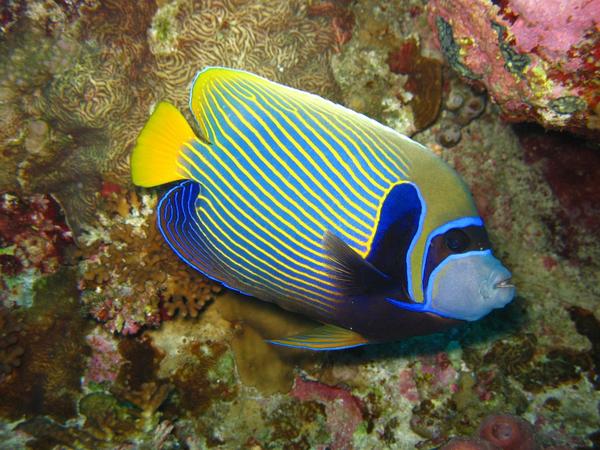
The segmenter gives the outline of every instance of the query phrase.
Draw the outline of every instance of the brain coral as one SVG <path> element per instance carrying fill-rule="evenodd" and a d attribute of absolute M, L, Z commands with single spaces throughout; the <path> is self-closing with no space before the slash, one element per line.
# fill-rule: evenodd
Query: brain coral
<path fill-rule="evenodd" d="M 597 134 L 600 129 L 600 117 L 598 81 L 600 77 L 600 35 L 599 30 L 600 0 L 548 0 L 541 9 L 538 2 L 531 0 L 518 0 L 496 1 L 488 0 L 466 1 L 434 0 L 428 4 L 430 26 L 436 31 L 439 44 L 449 63 L 460 76 L 474 83 L 483 83 L 507 119 L 514 121 L 536 121 L 547 127 L 563 128 L 587 134 Z"/>
<path fill-rule="evenodd" d="M 169 100 L 182 109 L 186 109 L 189 84 L 195 72 L 206 65 L 224 65 L 251 70 L 267 77 L 328 96 L 336 96 L 336 87 L 328 68 L 328 59 L 335 46 L 335 33 L 326 17 L 309 17 L 306 1 L 212 0 L 205 1 L 179 0 L 152 2 L 123 1 L 43 2 L 24 0 L 11 30 L 26 28 L 28 33 L 5 33 L 0 55 L 0 107 L 0 189 L 18 192 L 50 192 L 58 198 L 76 235 L 81 233 L 81 225 L 94 222 L 95 195 L 105 179 L 122 185 L 128 183 L 130 150 L 154 103 L 160 100 Z"/>

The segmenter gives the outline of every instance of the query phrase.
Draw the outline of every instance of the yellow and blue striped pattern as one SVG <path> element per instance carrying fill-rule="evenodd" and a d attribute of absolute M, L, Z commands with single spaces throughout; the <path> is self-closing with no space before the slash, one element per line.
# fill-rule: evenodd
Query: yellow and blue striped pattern
<path fill-rule="evenodd" d="M 401 149 L 403 137 L 366 118 L 316 96 L 276 84 L 245 72 L 212 67 L 199 73 L 192 88 L 191 107 L 209 145 L 197 139 L 188 141 L 180 155 L 178 171 L 181 175 L 198 183 L 185 183 L 173 189 L 161 202 L 161 229 L 176 251 L 193 266 L 239 291 L 281 304 L 287 308 L 303 312 L 309 310 L 324 318 L 331 316 L 343 298 L 332 275 L 329 257 L 323 248 L 322 239 L 326 230 L 334 233 L 364 257 L 369 253 L 382 203 L 391 188 L 408 180 L 411 164 Z"/>

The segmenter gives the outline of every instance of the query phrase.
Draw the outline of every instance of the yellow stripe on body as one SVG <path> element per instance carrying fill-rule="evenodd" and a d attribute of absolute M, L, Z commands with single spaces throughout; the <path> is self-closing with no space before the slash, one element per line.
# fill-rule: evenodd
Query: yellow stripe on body
<path fill-rule="evenodd" d="M 331 164 L 328 159 L 306 134 L 298 128 L 294 122 L 290 120 L 286 114 L 282 114 L 282 117 L 290 126 L 311 148 L 320 157 L 331 172 L 337 175 L 338 179 L 342 181 L 347 178 L 339 173 Z M 344 198 L 346 194 L 337 187 L 337 183 L 328 176 L 308 153 L 304 150 L 303 146 L 292 137 L 282 125 L 279 129 L 286 137 L 290 142 L 294 143 L 296 148 L 308 161 L 312 161 L 315 168 L 325 179 L 329 180 L 334 189 Z M 376 204 L 372 200 L 368 200 L 358 193 L 350 183 L 344 184 L 367 206 L 375 210 Z M 368 218 L 372 220 L 372 213 L 362 208 L 359 204 L 348 198 L 346 201 Z M 279 109 L 264 97 L 267 96 L 275 103 L 280 103 L 277 99 L 265 92 L 261 98 L 275 110 Z M 269 111 L 265 110 L 260 104 L 256 104 L 269 118 L 273 123 L 279 123 L 280 121 L 274 118 Z M 310 130 L 322 141 L 321 136 L 313 129 L 299 116 L 299 121 L 303 123 L 306 128 Z M 310 173 L 307 173 L 313 183 L 319 184 Z M 339 156 L 336 152 L 332 150 L 332 154 Z M 372 196 L 378 198 L 377 194 Z M 253 85 L 248 88 L 253 89 Z M 284 145 L 283 150 L 287 150 Z"/>
<path fill-rule="evenodd" d="M 209 226 L 204 227 L 205 231 L 214 239 L 207 242 L 214 242 L 215 239 L 221 247 L 224 248 L 238 259 L 234 260 L 228 255 L 222 252 L 223 256 L 228 260 L 226 263 L 227 267 L 232 269 L 242 261 L 246 267 L 252 267 L 259 273 L 251 272 L 256 276 L 261 278 L 269 284 L 269 277 L 277 281 L 276 287 L 289 294 L 291 298 L 301 301 L 297 296 L 298 291 L 307 293 L 310 297 L 303 299 L 309 301 L 313 301 L 323 305 L 330 305 L 330 302 L 337 302 L 333 298 L 313 291 L 282 278 L 276 274 L 279 271 L 273 266 L 261 260 L 265 266 L 270 268 L 273 272 L 266 272 L 264 268 L 259 266 L 251 261 L 234 249 L 226 242 L 214 233 L 212 230 L 218 228 L 218 224 L 214 220 L 212 216 L 207 210 L 199 209 L 204 213 L 204 217 L 208 219 L 213 228 Z M 289 276 L 292 280 L 303 282 L 295 277 Z M 267 273 L 267 278 L 260 275 L 259 272 Z M 283 286 L 291 286 L 295 290 L 289 290 Z M 218 246 L 212 245 L 212 248 L 219 250 Z M 337 296 L 341 296 L 341 294 L 336 292 Z M 239 245 L 235 240 L 230 242 L 234 242 Z"/>
<path fill-rule="evenodd" d="M 219 246 L 211 245 L 206 247 L 205 252 L 213 254 L 212 263 L 224 267 L 222 275 L 229 276 L 233 275 L 232 282 L 228 279 L 221 280 L 237 289 L 239 285 L 236 281 L 248 279 L 254 289 L 263 292 L 272 297 L 274 290 L 276 295 L 278 291 L 283 292 L 287 299 L 292 299 L 296 302 L 303 302 L 298 297 L 298 293 L 283 287 L 278 284 L 273 284 L 273 281 L 257 273 L 252 272 L 245 274 L 236 269 L 236 266 L 226 262 L 233 261 Z M 202 234 L 203 241 L 207 243 L 212 242 L 207 234 L 208 233 L 221 245 L 233 253 L 237 253 L 211 231 L 210 227 L 196 227 L 197 231 Z M 306 301 L 313 303 L 311 306 L 326 312 L 331 310 L 332 306 L 327 304 L 330 302 L 337 302 L 329 297 L 317 296 L 319 298 L 326 298 L 325 302 L 320 301 L 313 298 L 305 298 Z M 202 219 L 197 215 L 198 221 Z M 249 266 L 254 265 L 249 262 Z M 221 254 L 220 258 L 217 254 Z M 317 295 L 313 292 L 312 295 Z"/>
<path fill-rule="evenodd" d="M 290 112 L 295 113 L 299 110 L 305 113 L 310 119 L 316 123 L 324 122 L 330 125 L 336 131 L 343 136 L 349 141 L 354 144 L 356 149 L 361 154 L 362 158 L 375 174 L 381 172 L 373 166 L 369 158 L 363 152 L 360 145 L 356 145 L 354 140 L 347 135 L 347 134 L 331 121 L 328 115 L 319 114 L 320 120 L 316 118 L 314 114 L 307 108 L 303 106 L 306 102 L 299 101 L 297 107 L 295 104 Z M 340 140 L 335 134 L 331 133 L 327 135 L 329 136 L 344 150 L 346 155 L 350 157 L 356 168 L 360 169 L 362 164 L 355 156 L 353 151 L 350 150 L 345 143 Z M 361 179 L 353 176 L 354 172 L 348 167 L 343 158 L 339 162 L 352 174 L 352 178 L 367 192 L 373 197 L 379 198 L 379 194 L 376 194 L 363 184 Z M 373 179 L 367 171 L 362 172 L 371 184 L 383 191 L 387 188 L 379 182 Z M 328 142 L 321 140 L 335 155 L 340 154 L 334 151 Z M 321 135 L 315 131 L 311 129 L 317 136 Z M 294 98 L 293 93 L 290 97 Z M 391 180 L 385 180 L 389 183 Z"/>
<path fill-rule="evenodd" d="M 214 206 L 209 197 L 199 195 L 199 198 L 207 203 L 212 210 L 212 214 L 224 223 L 228 225 L 230 232 L 221 228 L 221 231 L 231 240 L 242 247 L 237 239 L 231 239 L 231 232 L 240 239 L 259 252 L 259 253 L 252 253 L 253 257 L 258 261 L 268 267 L 274 270 L 278 270 L 276 267 L 259 256 L 260 253 L 265 254 L 265 251 L 256 244 L 250 240 L 229 223 Z M 311 267 L 298 261 L 295 261 L 276 247 L 266 241 L 261 239 L 267 246 L 284 258 L 284 260 L 278 260 L 286 269 L 290 269 L 294 272 L 318 283 L 327 285 L 333 287 L 337 286 L 335 284 L 304 272 L 298 271 L 287 265 L 287 262 L 292 263 L 309 270 L 324 275 L 327 279 L 330 275 L 326 272 L 316 271 Z M 337 294 L 338 290 L 334 291 L 322 287 L 318 285 L 312 285 L 316 288 L 330 294 Z M 310 282 L 293 276 L 289 274 L 290 278 L 296 281 L 310 284 Z M 243 246 L 246 251 L 249 251 L 248 247 Z M 274 259 L 278 259 L 270 255 Z M 286 257 L 289 261 L 285 261 Z"/>
<path fill-rule="evenodd" d="M 253 181 L 258 190 L 289 215 L 296 218 L 298 223 L 302 223 L 301 219 L 272 195 L 269 191 L 265 189 L 259 181 L 230 153 L 226 145 L 219 145 L 222 151 L 227 154 L 241 172 Z M 260 174 L 263 174 L 263 179 L 279 191 L 279 187 L 273 184 L 272 180 L 257 167 L 255 162 L 249 156 L 230 135 L 222 129 L 215 115 L 211 113 L 211 117 L 215 118 L 215 123 L 222 135 L 238 152 L 250 165 L 255 170 Z M 362 246 L 369 235 L 364 232 L 359 232 L 365 239 L 359 240 L 353 236 L 348 237 Z M 273 213 L 274 216 L 287 224 L 289 223 L 275 212 L 272 208 L 268 207 L 261 201 L 261 205 Z M 307 218 L 319 229 L 324 226 L 311 215 L 307 214 Z M 208 126 L 213 134 L 216 135 L 209 119 L 205 112 L 208 108 L 204 108 L 202 111 Z M 303 210 L 297 202 L 287 197 L 290 203 L 300 210 Z M 314 235 L 319 236 L 318 232 L 311 228 L 307 227 L 306 229 L 314 233 Z M 338 230 L 337 224 L 333 221 L 329 221 L 330 225 Z M 216 101 L 212 93 L 208 94 Z M 232 126 L 228 120 L 226 121 Z M 227 115 L 223 114 L 224 118 Z"/>
<path fill-rule="evenodd" d="M 251 141 L 238 129 L 229 122 L 231 127 L 239 131 L 239 135 L 243 137 L 244 141 L 252 148 L 264 164 L 289 188 L 304 199 L 306 203 L 310 204 L 316 212 L 320 212 L 322 206 L 326 209 L 341 223 L 359 235 L 366 237 L 369 235 L 348 222 L 346 218 L 340 215 L 326 202 L 322 202 L 321 205 L 316 205 L 312 202 L 298 190 L 297 186 L 291 183 L 272 165 L 270 161 L 261 154 Z M 279 156 L 268 144 L 257 130 L 250 124 L 245 119 L 242 114 L 238 114 L 237 110 L 229 103 L 225 97 L 222 97 L 225 102 L 248 129 L 254 131 L 254 135 L 273 158 L 278 161 L 299 184 L 307 191 L 313 191 L 313 189 L 283 160 Z M 259 115 L 255 114 L 251 107 L 247 110 L 261 125 L 270 137 L 278 144 L 280 149 L 286 152 L 290 157 L 298 166 L 305 173 L 316 183 L 321 186 L 293 154 L 286 151 L 287 146 L 282 143 L 262 119 Z M 337 197 L 328 195 L 338 207 L 343 210 L 358 223 L 368 229 L 372 228 L 372 226 L 359 218 L 350 211 L 347 210 Z M 286 193 L 282 191 L 277 184 L 270 183 L 277 191 L 291 203 L 299 207 Z M 337 230 L 337 222 L 327 215 L 320 214 L 318 215 Z M 234 99 L 239 99 L 229 89 L 223 87 Z M 328 194 L 328 190 L 323 187 L 323 192 Z M 261 173 L 265 173 L 258 168 L 255 169 Z M 262 110 L 261 105 L 255 105 Z M 224 111 L 220 111 L 224 116 Z"/>
<path fill-rule="evenodd" d="M 228 180 L 221 175 L 220 171 L 210 164 L 206 158 L 190 144 L 185 145 L 205 165 L 212 168 L 217 178 L 233 192 L 237 192 L 235 188 L 230 184 Z M 314 237 L 318 237 L 317 241 L 303 233 L 293 225 L 281 217 L 281 221 L 298 235 L 308 241 L 320 246 L 323 238 L 313 231 Z M 249 209 L 257 216 L 264 217 L 262 213 L 256 209 L 244 196 L 238 193 L 237 195 L 244 205 Z M 184 152 L 180 155 L 184 159 L 200 173 L 203 173 L 196 163 Z M 266 209 L 270 208 L 258 197 L 250 190 L 246 192 Z M 208 184 L 205 180 L 200 180 L 190 173 L 185 166 L 181 166 L 189 175 L 190 177 L 204 186 Z M 227 165 L 221 165 L 230 176 L 235 179 L 235 175 Z M 289 236 L 286 232 L 278 227 L 274 227 L 279 232 L 284 235 Z M 224 197 L 228 196 L 225 194 L 216 183 L 215 186 Z M 231 201 L 232 204 L 237 205 L 235 201 Z"/>
<path fill-rule="evenodd" d="M 231 202 L 235 211 L 243 216 L 247 221 L 251 223 L 262 232 L 271 239 L 277 242 L 295 254 L 306 256 L 307 259 L 316 264 L 323 264 L 323 262 L 319 262 L 301 253 L 274 234 L 267 228 L 255 220 L 253 216 L 249 214 L 235 202 Z M 287 231 L 278 228 L 278 231 L 293 244 L 298 247 L 317 256 L 323 256 L 323 253 L 308 246 L 291 235 Z M 184 172 L 187 177 L 196 181 L 202 184 L 203 188 L 210 192 L 223 208 L 225 210 L 235 218 L 236 216 L 223 206 L 218 196 L 216 196 L 209 185 L 203 181 L 199 180 L 191 173 L 187 167 L 180 164 L 179 166 Z M 317 247 L 322 247 L 321 241 L 311 240 L 308 236 L 298 234 Z M 226 198 L 227 195 L 218 184 L 210 185 L 215 188 L 222 197 Z M 198 166 L 184 153 L 183 158 L 198 170 Z M 208 164 L 206 159 L 200 157 L 204 164 L 215 170 L 214 166 Z M 240 222 L 240 226 L 252 233 L 251 229 L 246 226 L 244 222 Z M 251 208 L 250 204 L 246 202 L 244 203 Z M 257 216 L 259 212 L 253 209 Z M 231 189 L 234 189 L 229 185 L 227 186 Z M 196 151 L 193 154 L 198 155 Z M 329 267 L 327 264 L 325 267 Z"/>
<path fill-rule="evenodd" d="M 402 142 L 395 142 L 387 135 L 381 136 L 380 134 L 384 132 L 399 140 L 405 136 L 400 135 L 396 136 L 394 130 L 381 130 L 381 133 L 377 133 L 377 130 L 360 124 L 356 125 L 356 126 L 372 139 L 381 145 L 381 154 L 407 178 L 411 175 L 408 174 L 412 167 L 412 163 L 409 157 L 406 156 L 402 148 Z M 399 166 L 400 163 L 404 167 Z"/>
<path fill-rule="evenodd" d="M 381 147 L 382 141 L 377 144 L 373 139 L 372 131 L 369 127 L 364 128 L 362 123 L 370 119 L 358 116 L 355 121 L 353 116 L 348 114 L 336 114 L 335 119 L 349 129 L 356 130 L 358 129 L 364 133 L 356 132 L 354 134 L 364 147 L 370 149 L 369 157 L 370 156 L 377 160 L 381 167 L 386 169 L 388 176 L 392 178 L 385 181 L 392 183 L 398 181 L 398 175 L 390 170 L 390 165 L 396 168 L 403 176 L 408 177 L 406 170 L 399 165 L 402 164 L 407 168 L 409 165 L 396 150 L 392 150 L 386 145 L 385 151 Z M 315 101 L 315 102 L 308 105 L 314 112 L 325 119 L 332 114 L 333 108 L 327 109 Z M 375 172 L 381 172 L 374 168 L 368 157 L 361 151 L 363 157 Z M 400 159 L 400 162 L 392 160 L 388 152 Z M 352 137 L 347 136 L 347 140 L 352 140 Z M 382 160 L 382 156 L 386 159 L 387 163 Z M 369 144 L 364 140 L 369 140 Z"/>
<path fill-rule="evenodd" d="M 280 100 L 272 95 L 270 90 L 261 90 L 264 95 L 260 97 L 275 110 L 278 110 L 267 99 L 267 97 L 280 106 L 280 109 L 287 111 L 295 116 L 308 130 L 312 132 L 321 143 L 328 148 L 331 153 L 346 171 L 349 176 L 366 192 L 372 197 L 379 198 L 378 194 L 375 193 L 354 175 L 354 171 L 346 163 L 343 158 L 340 158 L 340 152 L 335 150 L 323 136 L 305 121 L 297 112 L 299 108 L 292 106 L 281 106 L 285 100 Z M 313 142 L 303 133 L 297 128 L 293 121 L 290 121 L 286 114 L 281 115 L 292 127 L 311 147 L 320 157 L 331 172 L 337 175 L 340 180 L 345 179 L 329 161 L 329 160 Z M 358 198 L 368 206 L 375 208 L 376 206 L 372 201 L 362 196 L 354 187 L 352 183 L 346 183 L 345 186 Z M 351 152 L 346 152 L 356 165 L 356 169 L 361 169 Z M 252 91 L 258 92 L 254 85 L 243 85 Z M 359 208 L 367 217 L 371 217 L 371 214 Z M 289 94 L 287 89 L 284 89 L 283 96 L 287 96 Z M 265 113 L 269 114 L 261 105 L 257 104 Z M 280 127 L 281 131 L 285 131 L 284 127 Z M 332 137 L 337 140 L 334 135 L 327 135 Z M 272 118 L 275 123 L 280 122 Z M 328 176 L 322 175 L 332 181 Z M 281 86 L 276 84 L 274 86 Z M 317 163 L 316 167 L 319 167 Z"/>
<path fill-rule="evenodd" d="M 254 225 L 283 247 L 289 251 L 289 253 L 282 252 L 281 249 L 273 245 L 260 234 L 250 228 L 226 207 L 222 202 L 207 185 L 203 185 L 204 189 L 211 194 L 220 207 L 241 229 L 245 230 L 248 234 L 253 236 L 256 240 L 261 242 L 273 249 L 282 256 L 289 259 L 291 263 L 312 271 L 327 278 L 330 278 L 330 272 L 326 271 L 318 270 L 317 267 L 324 267 L 325 269 L 334 268 L 323 261 L 318 261 L 302 253 L 282 240 L 278 237 L 272 234 L 265 228 L 254 221 Z M 295 255 L 314 264 L 314 266 L 310 266 L 290 257 L 290 255 Z M 310 249 L 311 251 L 319 256 L 324 257 L 325 255 Z M 336 286 L 332 283 L 321 280 L 325 285 Z M 298 271 L 299 274 L 303 273 Z"/>

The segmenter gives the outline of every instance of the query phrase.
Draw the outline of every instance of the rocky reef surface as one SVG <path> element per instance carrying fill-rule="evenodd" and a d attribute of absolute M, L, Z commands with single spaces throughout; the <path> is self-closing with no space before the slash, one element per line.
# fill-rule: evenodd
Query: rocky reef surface
<path fill-rule="evenodd" d="M 93 448 L 126 449 L 282 448 L 286 449 L 457 448 L 495 449 L 592 448 L 600 447 L 600 208 L 598 128 L 598 43 L 597 2 L 550 0 L 547 11 L 533 10 L 527 0 L 459 2 L 409 0 L 349 1 L 160 0 L 148 2 L 103 0 L 61 1 L 24 0 L 3 2 L 0 8 L 0 433 L 0 448 L 21 449 Z M 481 320 L 437 335 L 331 353 L 314 353 L 271 346 L 264 340 L 298 332 L 315 324 L 265 303 L 227 292 L 177 260 L 154 227 L 154 211 L 160 190 L 133 189 L 128 178 L 128 154 L 153 104 L 164 98 L 184 110 L 193 73 L 207 64 L 240 67 L 346 104 L 422 142 L 456 168 L 470 186 L 497 253 L 512 270 L 519 294 L 513 304 Z M 530 124 L 511 125 L 507 121 L 536 121 L 554 131 Z"/>

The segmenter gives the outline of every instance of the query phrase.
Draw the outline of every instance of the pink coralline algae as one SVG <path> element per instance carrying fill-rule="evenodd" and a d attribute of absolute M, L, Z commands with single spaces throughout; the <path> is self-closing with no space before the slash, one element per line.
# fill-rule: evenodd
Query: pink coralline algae
<path fill-rule="evenodd" d="M 541 448 L 536 441 L 534 429 L 530 423 L 519 417 L 507 414 L 494 414 L 487 417 L 481 422 L 476 437 L 463 437 L 453 438 L 440 449 L 442 450 L 535 450 Z M 546 447 L 547 450 L 555 447 Z"/>
<path fill-rule="evenodd" d="M 27 270 L 36 274 L 45 274 L 54 273 L 59 267 L 63 257 L 63 251 L 65 247 L 73 242 L 71 233 L 62 216 L 60 207 L 50 196 L 37 194 L 30 197 L 21 199 L 9 193 L 0 193 L 0 272 L 3 276 L 0 280 L 0 300 L 6 301 L 12 293 L 5 277 L 14 277 Z"/>
<path fill-rule="evenodd" d="M 302 401 L 315 401 L 324 405 L 327 418 L 327 427 L 332 437 L 331 450 L 352 448 L 353 435 L 359 425 L 363 420 L 363 416 L 359 401 L 351 393 L 344 389 L 327 385 L 319 382 L 307 381 L 297 376 L 291 394 L 292 396 Z"/>
<path fill-rule="evenodd" d="M 499 105 L 505 118 L 512 121 L 536 121 L 547 127 L 562 128 L 586 134 L 597 134 L 600 130 L 600 95 L 596 84 L 600 76 L 600 0 L 550 0 L 541 5 L 534 0 L 506 0 L 501 2 L 489 0 L 434 0 L 428 5 L 430 26 L 436 31 L 438 43 L 448 62 L 457 73 L 473 84 L 482 83 L 487 89 L 493 101 Z"/>
<path fill-rule="evenodd" d="M 118 351 L 116 340 L 110 335 L 106 331 L 96 328 L 91 335 L 86 336 L 86 340 L 92 351 L 86 372 L 83 379 L 83 385 L 86 386 L 92 383 L 113 383 L 116 379 L 120 367 L 123 362 L 123 358 Z"/>

